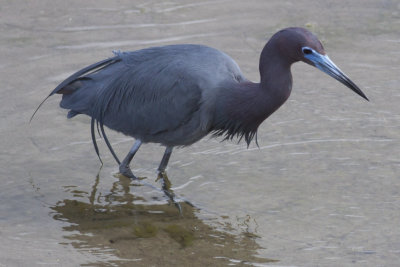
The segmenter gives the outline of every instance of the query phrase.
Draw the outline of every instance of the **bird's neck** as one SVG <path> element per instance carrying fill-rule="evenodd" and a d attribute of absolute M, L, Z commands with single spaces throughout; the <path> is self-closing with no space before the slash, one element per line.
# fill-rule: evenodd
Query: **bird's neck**
<path fill-rule="evenodd" d="M 277 51 L 276 46 L 269 47 L 268 43 L 261 54 L 260 63 L 260 83 L 254 83 L 246 81 L 237 84 L 233 84 L 225 90 L 221 90 L 221 95 L 217 98 L 215 118 L 213 129 L 215 135 L 224 135 L 226 139 L 230 139 L 236 136 L 244 137 L 248 145 L 255 135 L 260 124 L 281 106 L 287 100 L 290 95 L 292 86 L 292 77 L 290 67 L 294 61 L 288 60 Z"/>
<path fill-rule="evenodd" d="M 295 61 L 282 54 L 277 45 L 272 45 L 269 43 L 267 43 L 262 52 L 260 58 L 259 66 L 260 76 L 260 87 L 264 90 L 269 92 L 268 94 L 272 96 L 277 94 L 281 95 L 287 99 L 291 93 L 292 83 L 291 66 Z"/>
<path fill-rule="evenodd" d="M 216 105 L 216 110 L 213 128 L 215 135 L 224 135 L 226 139 L 231 139 L 236 136 L 241 138 L 243 137 L 246 141 L 249 144 L 256 134 L 259 125 L 275 111 L 284 101 L 275 101 L 275 97 L 271 96 L 268 92 L 262 88 L 260 83 L 254 83 L 247 81 L 234 85 L 227 90 L 222 90 L 223 93 L 218 97 Z"/>

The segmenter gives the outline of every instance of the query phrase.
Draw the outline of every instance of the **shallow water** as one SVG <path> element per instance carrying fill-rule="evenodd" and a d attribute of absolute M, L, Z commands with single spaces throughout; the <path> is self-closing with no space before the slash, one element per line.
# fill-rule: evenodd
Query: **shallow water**
<path fill-rule="evenodd" d="M 400 131 L 399 80 L 400 4 L 396 1 L 294 1 L 228 0 L 195 2 L 191 0 L 170 2 L 148 1 L 82 1 L 2 1 L 0 8 L 1 48 L 0 75 L 1 85 L 0 112 L 1 151 L 0 156 L 0 265 L 9 266 L 75 265 L 104 266 L 205 266 L 238 265 L 277 266 L 396 266 L 400 260 L 400 231 L 398 226 L 400 203 L 399 146 Z M 183 204 L 183 216 L 156 190 L 149 186 L 139 186 L 115 174 L 118 168 L 103 142 L 99 139 L 104 164 L 101 168 L 91 144 L 89 119 L 81 116 L 67 121 L 66 111 L 58 108 L 59 97 L 50 98 L 29 125 L 29 119 L 37 105 L 60 81 L 76 70 L 111 55 L 111 50 L 133 50 L 155 45 L 179 43 L 202 43 L 223 50 L 234 58 L 249 79 L 258 81 L 258 55 L 268 38 L 277 30 L 288 26 L 307 26 L 320 37 L 331 59 L 359 85 L 372 101 L 366 102 L 339 83 L 315 69 L 300 63 L 293 66 L 294 89 L 288 102 L 261 125 L 258 135 L 259 147 L 206 138 L 190 147 L 174 150 L 168 170 L 174 192 L 193 203 L 195 207 Z M 163 153 L 162 146 L 144 145 L 133 161 L 133 173 L 146 177 L 145 182 L 158 187 L 156 168 Z M 117 152 L 122 158 L 132 145 L 133 139 L 107 131 Z"/>

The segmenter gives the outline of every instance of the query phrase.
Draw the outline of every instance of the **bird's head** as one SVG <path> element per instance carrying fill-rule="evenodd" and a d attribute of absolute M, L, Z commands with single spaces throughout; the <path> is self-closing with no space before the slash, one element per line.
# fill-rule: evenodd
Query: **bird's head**
<path fill-rule="evenodd" d="M 284 29 L 276 33 L 271 39 L 275 41 L 279 47 L 280 52 L 286 56 L 293 63 L 298 61 L 302 61 L 321 70 L 345 85 L 359 95 L 365 99 L 368 100 L 366 96 L 357 85 L 350 80 L 332 61 L 325 52 L 322 44 L 314 34 L 303 28 L 292 27 Z"/>

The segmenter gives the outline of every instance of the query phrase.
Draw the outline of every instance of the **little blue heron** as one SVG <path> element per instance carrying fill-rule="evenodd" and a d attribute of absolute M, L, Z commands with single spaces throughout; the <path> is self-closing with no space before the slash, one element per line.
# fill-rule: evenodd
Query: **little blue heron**
<path fill-rule="evenodd" d="M 298 61 L 302 61 L 319 69 L 336 79 L 367 100 L 365 95 L 327 56 L 321 43 L 314 34 L 305 29 L 293 27 L 284 29 L 274 34 L 262 50 L 259 63 L 260 83 L 254 83 L 246 79 L 233 59 L 221 51 L 202 45 L 185 44 L 155 47 L 129 52 L 114 52 L 115 56 L 91 65 L 73 74 L 56 87 L 39 106 L 35 113 L 47 98 L 57 93 L 62 94 L 61 107 L 69 110 L 68 119 L 82 113 L 91 117 L 91 133 L 95 151 L 100 158 L 95 136 L 95 126 L 100 129 L 107 145 L 119 165 L 120 173 L 131 178 L 136 178 L 130 169 L 129 164 L 142 143 L 158 143 L 166 147 L 164 154 L 158 169 L 159 173 L 164 173 L 174 146 L 189 146 L 210 133 L 216 136 L 223 136 L 225 140 L 235 137 L 244 138 L 248 145 L 256 135 L 259 125 L 283 104 L 288 98 L 291 92 L 292 84 L 291 65 Z M 125 158 L 121 163 L 112 148 L 104 131 L 103 125 L 137 139 Z"/>

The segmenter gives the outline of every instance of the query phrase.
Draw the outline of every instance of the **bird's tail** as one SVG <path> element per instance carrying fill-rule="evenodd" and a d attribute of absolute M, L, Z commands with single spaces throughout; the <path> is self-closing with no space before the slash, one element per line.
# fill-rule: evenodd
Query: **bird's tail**
<path fill-rule="evenodd" d="M 57 93 L 65 95 L 66 94 L 71 94 L 78 89 L 81 81 L 87 79 L 82 75 L 93 73 L 98 71 L 112 64 L 121 60 L 118 56 L 116 56 L 111 58 L 100 61 L 84 68 L 73 74 L 66 79 L 55 88 L 39 105 L 35 110 L 30 119 L 30 123 L 37 112 L 47 99 L 51 96 Z M 68 117 L 74 117 L 72 116 L 69 113 Z"/>
<path fill-rule="evenodd" d="M 60 106 L 70 110 L 68 113 L 68 118 L 74 117 L 76 115 L 81 113 L 80 111 L 90 108 L 88 105 L 91 96 L 95 95 L 95 92 L 90 92 L 93 88 L 90 83 L 91 78 L 87 76 L 93 73 L 97 72 L 108 66 L 120 61 L 122 60 L 116 53 L 116 56 L 93 64 L 82 69 L 70 76 L 61 83 L 41 102 L 32 115 L 30 119 L 30 123 L 40 108 L 49 97 L 55 94 L 62 94 L 63 96 Z M 119 165 L 120 161 L 116 155 L 105 133 L 102 119 L 98 120 L 89 114 L 88 115 L 92 117 L 91 124 L 91 134 L 93 143 L 96 153 L 102 163 L 99 153 L 99 150 L 96 141 L 94 127 L 96 123 L 98 129 L 100 128 L 104 139 L 110 151 Z M 88 90 L 80 90 L 84 88 Z"/>

